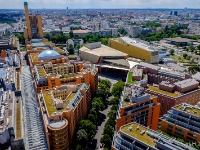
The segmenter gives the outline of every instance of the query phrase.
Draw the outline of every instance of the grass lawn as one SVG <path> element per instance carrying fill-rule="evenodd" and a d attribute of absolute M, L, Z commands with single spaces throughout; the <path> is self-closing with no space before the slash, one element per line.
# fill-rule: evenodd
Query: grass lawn
<path fill-rule="evenodd" d="M 179 62 L 184 63 L 190 63 L 190 60 L 184 59 L 183 57 L 174 55 L 172 56 L 171 57 L 171 58 Z"/>
<path fill-rule="evenodd" d="M 132 80 L 132 74 L 134 73 L 130 72 L 128 74 L 128 83 L 130 84 L 134 84 L 135 82 L 136 81 Z"/>

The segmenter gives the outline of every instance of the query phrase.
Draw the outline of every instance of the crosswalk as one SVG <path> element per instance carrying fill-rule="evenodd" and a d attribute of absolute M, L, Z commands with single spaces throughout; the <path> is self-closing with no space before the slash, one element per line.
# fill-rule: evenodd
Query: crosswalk
<path fill-rule="evenodd" d="M 24 130 L 25 148 L 28 150 L 47 150 L 46 138 L 44 132 L 43 125 L 40 112 L 39 110 L 39 106 L 38 102 L 36 98 L 36 95 L 33 83 L 33 80 L 30 71 L 29 66 L 23 66 L 22 69 L 22 77 L 21 75 L 22 87 L 23 110 L 24 118 Z"/>

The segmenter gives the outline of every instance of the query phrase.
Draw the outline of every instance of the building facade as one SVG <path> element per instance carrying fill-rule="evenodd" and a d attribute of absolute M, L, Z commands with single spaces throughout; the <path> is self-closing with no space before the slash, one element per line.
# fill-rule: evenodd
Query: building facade
<path fill-rule="evenodd" d="M 128 85 L 126 85 L 123 92 L 120 100 L 119 107 L 117 115 L 116 124 L 116 128 L 117 132 L 120 128 L 120 127 L 128 123 L 132 122 L 136 122 L 147 127 L 149 127 L 154 130 L 157 130 L 159 116 L 160 110 L 160 105 L 157 101 L 157 97 L 153 97 L 148 94 L 144 93 L 144 89 L 135 85 L 134 86 Z"/>
<path fill-rule="evenodd" d="M 166 136 L 161 133 L 159 133 L 141 125 L 133 122 L 133 123 L 128 124 L 121 127 L 119 131 L 114 135 L 113 139 L 112 150 L 158 150 L 156 149 L 163 150 L 195 150 L 195 148 L 193 148 L 178 141 L 174 139 L 170 138 Z"/>
<path fill-rule="evenodd" d="M 184 103 L 175 106 L 165 114 L 162 118 L 160 118 L 159 126 L 160 130 L 165 132 L 178 138 L 180 138 L 184 139 L 188 141 L 195 142 L 199 143 L 200 139 L 200 107 L 195 106 Z"/>
<path fill-rule="evenodd" d="M 146 62 L 151 63 L 158 63 L 159 61 L 159 57 L 158 50 L 157 50 L 154 48 L 145 44 L 127 37 L 122 37 L 114 39 L 109 39 L 109 45 L 110 47 L 125 53 L 132 57 L 138 58 Z"/>
<path fill-rule="evenodd" d="M 39 38 L 43 38 L 42 22 L 41 14 L 40 16 L 39 14 L 33 15 L 29 15 L 28 4 L 27 2 L 24 2 L 25 16 L 26 20 L 26 24 L 27 28 L 25 29 L 24 30 L 24 38 L 26 39 Z"/>

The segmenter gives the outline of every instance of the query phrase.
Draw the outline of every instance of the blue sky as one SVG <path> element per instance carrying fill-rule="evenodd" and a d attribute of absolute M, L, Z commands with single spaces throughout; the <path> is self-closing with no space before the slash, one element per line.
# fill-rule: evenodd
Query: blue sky
<path fill-rule="evenodd" d="M 26 0 L 29 4 L 29 8 L 35 9 L 36 7 L 37 9 L 44 8 L 59 8 L 64 9 L 68 6 L 70 8 L 149 8 L 147 7 L 155 8 L 185 8 L 183 7 L 192 8 L 200 8 L 200 0 Z M 0 9 L 13 9 L 11 8 L 23 9 L 23 4 L 24 0 L 0 0 Z"/>

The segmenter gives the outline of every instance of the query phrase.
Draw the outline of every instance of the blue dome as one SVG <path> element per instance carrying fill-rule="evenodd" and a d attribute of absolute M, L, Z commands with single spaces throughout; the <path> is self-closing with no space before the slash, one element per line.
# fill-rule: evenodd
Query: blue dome
<path fill-rule="evenodd" d="M 59 59 L 63 57 L 57 52 L 53 50 L 46 50 L 42 52 L 38 55 L 38 59 L 41 60 L 48 60 Z"/>

